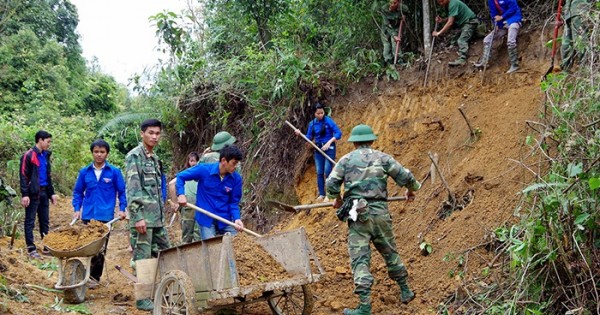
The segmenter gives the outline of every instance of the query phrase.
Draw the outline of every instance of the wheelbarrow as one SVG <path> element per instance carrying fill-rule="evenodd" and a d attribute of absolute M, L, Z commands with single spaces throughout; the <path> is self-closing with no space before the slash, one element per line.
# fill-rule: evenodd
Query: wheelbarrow
<path fill-rule="evenodd" d="M 46 246 L 51 254 L 55 257 L 59 259 L 59 274 L 57 282 L 54 287 L 64 291 L 64 299 L 66 303 L 77 304 L 84 302 L 91 269 L 91 262 L 92 258 L 102 251 L 106 243 L 107 238 L 110 232 L 112 223 L 116 222 L 120 218 L 115 218 L 104 225 L 108 227 L 107 232 L 97 239 L 87 244 L 75 249 L 65 251 L 52 249 L 50 246 Z"/>

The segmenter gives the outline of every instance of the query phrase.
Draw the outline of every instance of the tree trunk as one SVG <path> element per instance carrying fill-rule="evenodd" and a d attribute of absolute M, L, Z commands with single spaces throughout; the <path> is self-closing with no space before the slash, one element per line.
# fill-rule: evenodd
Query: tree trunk
<path fill-rule="evenodd" d="M 423 12 L 423 32 L 424 54 L 428 54 L 426 53 L 430 50 L 431 44 L 431 32 L 432 32 L 430 23 L 431 19 L 430 12 L 429 0 L 422 0 Z"/>

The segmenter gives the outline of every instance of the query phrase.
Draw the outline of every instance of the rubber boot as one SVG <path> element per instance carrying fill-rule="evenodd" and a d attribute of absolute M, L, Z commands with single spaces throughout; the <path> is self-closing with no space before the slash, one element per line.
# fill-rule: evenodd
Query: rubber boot
<path fill-rule="evenodd" d="M 489 44 L 485 44 L 483 48 L 483 54 L 479 62 L 474 65 L 477 68 L 482 68 L 486 66 L 489 60 L 491 51 L 491 45 Z"/>
<path fill-rule="evenodd" d="M 508 51 L 509 58 L 511 65 L 510 69 L 505 73 L 509 74 L 512 73 L 518 70 L 519 70 L 518 50 L 517 49 L 515 46 L 514 48 L 510 48 Z"/>
<path fill-rule="evenodd" d="M 448 63 L 449 66 L 460 66 L 466 64 L 466 57 L 461 57 L 463 56 L 459 57 L 455 60 Z"/>
<path fill-rule="evenodd" d="M 154 308 L 153 302 L 149 299 L 145 299 L 141 300 L 137 300 L 136 303 L 136 308 L 140 310 L 148 311 L 152 311 Z"/>
<path fill-rule="evenodd" d="M 401 291 L 401 301 L 403 304 L 407 304 L 415 298 L 415 294 L 414 293 L 410 288 L 405 277 L 401 280 L 397 282 L 400 287 Z"/>
<path fill-rule="evenodd" d="M 343 314 L 346 315 L 371 315 L 371 309 L 372 309 L 370 304 L 364 304 L 360 303 L 358 307 L 354 309 L 350 309 L 346 308 L 343 310 Z"/>

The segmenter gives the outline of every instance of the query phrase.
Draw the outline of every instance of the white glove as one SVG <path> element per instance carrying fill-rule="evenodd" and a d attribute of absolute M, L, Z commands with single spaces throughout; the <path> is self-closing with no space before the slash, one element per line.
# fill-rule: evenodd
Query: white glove
<path fill-rule="evenodd" d="M 357 208 L 358 200 L 356 199 L 353 200 L 353 205 L 350 211 L 349 212 L 349 216 L 352 221 L 356 222 L 358 215 Z"/>

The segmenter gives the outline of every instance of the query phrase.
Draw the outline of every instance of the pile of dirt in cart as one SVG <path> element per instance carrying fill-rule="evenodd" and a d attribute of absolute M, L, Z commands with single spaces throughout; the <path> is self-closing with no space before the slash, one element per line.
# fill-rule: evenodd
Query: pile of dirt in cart
<path fill-rule="evenodd" d="M 496 281 L 494 269 L 498 264 L 488 238 L 495 228 L 514 219 L 518 213 L 519 191 L 533 178 L 530 171 L 542 167 L 531 159 L 526 137 L 532 131 L 526 121 L 536 121 L 542 104 L 539 83 L 540 76 L 547 70 L 549 59 L 543 59 L 537 44 L 540 35 L 523 32 L 519 39 L 522 70 L 510 75 L 503 74 L 508 67 L 505 48 L 499 40 L 496 56 L 487 69 L 485 83 L 481 85 L 481 73 L 470 67 L 448 68 L 446 62 L 455 58 L 451 53 L 436 55 L 432 62 L 429 87 L 422 88 L 424 71 L 403 71 L 401 82 L 363 82 L 351 88 L 349 94 L 334 100 L 332 117 L 342 129 L 344 136 L 338 144 L 338 159 L 353 148 L 347 141 L 351 128 L 360 123 L 370 124 L 379 137 L 373 147 L 390 154 L 412 171 L 424 183 L 414 202 L 389 202 L 399 252 L 409 272 L 409 282 L 418 297 L 407 305 L 400 304 L 400 289 L 387 275 L 385 263 L 378 253 L 373 252 L 371 267 L 375 280 L 373 287 L 373 314 L 383 315 L 412 314 L 435 314 L 438 306 L 452 296 L 467 296 L 474 292 L 473 284 L 490 287 Z M 359 300 L 353 293 L 353 284 L 347 249 L 347 225 L 337 220 L 333 208 L 299 212 L 277 226 L 277 230 L 304 228 L 326 274 L 312 286 L 315 301 L 312 315 L 340 314 L 343 307 L 354 307 Z M 62 294 L 34 288 L 30 284 L 51 288 L 57 279 L 56 259 L 46 258 L 40 262 L 28 258 L 24 242 L 20 238 L 12 249 L 8 249 L 8 242 L 3 238 L 0 242 L 0 263 L 2 284 L 27 296 L 31 303 L 21 303 L 3 293 L 0 285 L 0 313 L 33 315 L 52 313 L 52 306 L 62 298 Z M 116 271 L 113 265 L 129 266 L 129 228 L 122 222 L 118 222 L 111 236 L 107 252 L 105 272 L 98 289 L 88 291 L 84 305 L 92 314 L 149 314 L 135 309 L 131 282 Z M 313 202 L 317 195 L 314 165 L 308 158 L 306 170 L 296 184 L 297 196 L 304 205 Z M 452 193 L 468 201 L 444 217 L 440 215 L 449 194 L 438 174 L 432 181 L 428 151 L 438 156 L 440 170 Z M 58 206 L 51 205 L 51 229 L 56 229 L 59 222 L 68 222 L 73 214 L 69 198 L 60 198 Z M 247 315 L 263 315 L 271 313 L 265 302 L 245 306 L 243 312 Z M 405 191 L 389 181 L 389 196 L 402 195 Z M 423 256 L 419 245 L 424 242 L 432 247 L 431 255 Z M 471 59 L 475 60 L 482 47 L 479 43 L 471 48 Z M 177 221 L 169 232 L 170 236 L 181 234 Z M 467 123 L 458 110 L 461 106 L 474 132 L 472 137 Z"/>
<path fill-rule="evenodd" d="M 276 261 L 268 252 L 264 250 L 262 246 L 254 241 L 254 237 L 248 235 L 244 233 L 240 233 L 233 238 L 233 249 L 235 254 L 236 266 L 240 279 L 239 284 L 243 286 L 288 279 L 294 276 L 288 273 L 281 264 Z"/>
<path fill-rule="evenodd" d="M 44 245 L 54 250 L 61 251 L 68 251 L 81 248 L 103 237 L 108 231 L 108 227 L 99 221 L 91 220 L 89 224 L 83 225 L 72 226 L 51 232 L 43 240 Z"/>

